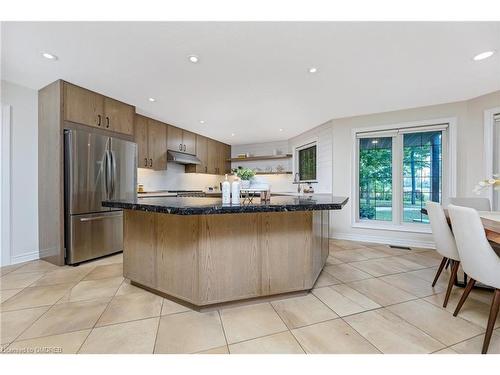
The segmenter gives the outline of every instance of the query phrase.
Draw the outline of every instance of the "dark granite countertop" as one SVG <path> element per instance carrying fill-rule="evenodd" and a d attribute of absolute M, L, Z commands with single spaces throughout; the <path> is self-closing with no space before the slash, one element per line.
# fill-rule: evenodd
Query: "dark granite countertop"
<path fill-rule="evenodd" d="M 325 210 L 340 210 L 348 201 L 349 197 L 343 197 L 333 196 L 329 194 L 316 194 L 307 196 L 272 196 L 270 202 L 265 203 L 261 203 L 259 197 L 254 198 L 252 202 L 244 201 L 242 198 L 240 205 L 223 205 L 221 198 L 201 197 L 169 197 L 147 198 L 137 198 L 129 200 L 115 200 L 103 201 L 103 206 L 108 207 L 161 213 L 183 215 L 199 215 L 241 213 L 272 212 L 304 211 Z"/>

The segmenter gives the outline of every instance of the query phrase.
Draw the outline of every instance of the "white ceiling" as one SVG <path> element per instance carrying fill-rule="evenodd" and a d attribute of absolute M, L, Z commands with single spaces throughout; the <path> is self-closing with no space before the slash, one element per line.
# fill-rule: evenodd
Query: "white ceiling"
<path fill-rule="evenodd" d="M 462 100 L 500 89 L 500 22 L 415 23 L 355 22 L 127 22 L 78 23 L 74 22 L 41 22 L 8 23 L 2 24 L 2 79 L 37 89 L 59 78 L 69 81 L 135 105 L 140 112 L 175 125 L 233 144 L 261 142 L 287 139 L 333 118 L 343 117 Z M 491 58 L 478 62 L 471 61 L 474 54 L 493 49 L 499 51 Z M 59 59 L 53 62 L 40 57 L 43 50 L 57 55 Z M 198 64 L 189 63 L 186 57 L 193 53 L 201 57 Z M 318 66 L 318 73 L 310 74 L 307 69 Z M 148 97 L 155 97 L 157 102 L 149 103 Z"/>

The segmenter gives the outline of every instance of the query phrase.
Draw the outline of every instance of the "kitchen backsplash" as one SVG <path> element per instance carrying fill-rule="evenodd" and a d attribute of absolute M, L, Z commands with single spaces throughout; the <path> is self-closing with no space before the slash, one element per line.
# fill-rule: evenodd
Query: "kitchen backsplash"
<path fill-rule="evenodd" d="M 224 176 L 190 173 L 185 173 L 183 165 L 169 162 L 167 170 L 157 171 L 140 168 L 138 170 L 137 182 L 144 185 L 144 191 L 171 190 L 200 190 L 207 191 L 209 187 L 218 186 L 224 180 Z M 293 179 L 291 175 L 268 175 L 260 176 L 255 177 L 256 181 L 267 183 L 271 185 L 271 191 L 278 192 L 288 192 L 296 190 L 296 186 L 291 183 Z M 228 177 L 232 181 L 232 175 Z"/>
<path fill-rule="evenodd" d="M 137 182 L 144 185 L 144 191 L 171 190 L 201 190 L 206 191 L 211 186 L 218 186 L 223 181 L 224 176 L 190 173 L 185 173 L 185 169 L 184 165 L 173 163 L 168 163 L 167 170 L 156 171 L 148 169 L 138 168 Z"/>

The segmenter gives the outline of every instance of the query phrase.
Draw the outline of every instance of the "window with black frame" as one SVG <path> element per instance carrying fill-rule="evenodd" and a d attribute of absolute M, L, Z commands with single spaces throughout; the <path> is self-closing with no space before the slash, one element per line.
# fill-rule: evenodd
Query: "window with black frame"
<path fill-rule="evenodd" d="M 310 146 L 298 149 L 298 169 L 299 177 L 300 181 L 315 181 L 317 177 L 316 175 L 317 165 L 317 148 L 316 144 Z"/>

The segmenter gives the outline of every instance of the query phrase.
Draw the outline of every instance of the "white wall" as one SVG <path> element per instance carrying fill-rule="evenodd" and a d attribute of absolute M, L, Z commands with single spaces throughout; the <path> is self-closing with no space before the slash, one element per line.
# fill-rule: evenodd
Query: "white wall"
<path fill-rule="evenodd" d="M 466 101 L 376 114 L 337 119 L 313 129 L 293 139 L 305 139 L 319 136 L 320 142 L 331 152 L 329 156 L 325 154 L 320 171 L 320 180 L 324 181 L 330 178 L 331 184 L 331 191 L 334 195 L 351 196 L 352 188 L 352 154 L 353 150 L 352 129 L 432 119 L 456 117 L 457 121 L 457 196 L 474 196 L 472 189 L 479 180 L 485 178 L 485 164 L 483 154 L 484 135 L 483 137 L 483 115 L 485 110 L 500 105 L 500 90 L 486 95 Z M 331 211 L 331 221 L 330 236 L 345 239 L 361 240 L 418 246 L 432 246 L 433 242 L 431 234 L 401 232 L 395 231 L 358 228 L 352 228 L 351 200 L 341 211 Z"/>
<path fill-rule="evenodd" d="M 38 177 L 37 154 L 38 138 L 37 126 L 38 122 L 37 91 L 2 80 L 1 85 L 1 103 L 11 105 L 11 175 L 10 179 L 11 185 L 11 247 L 10 251 L 12 264 L 38 258 Z"/>

